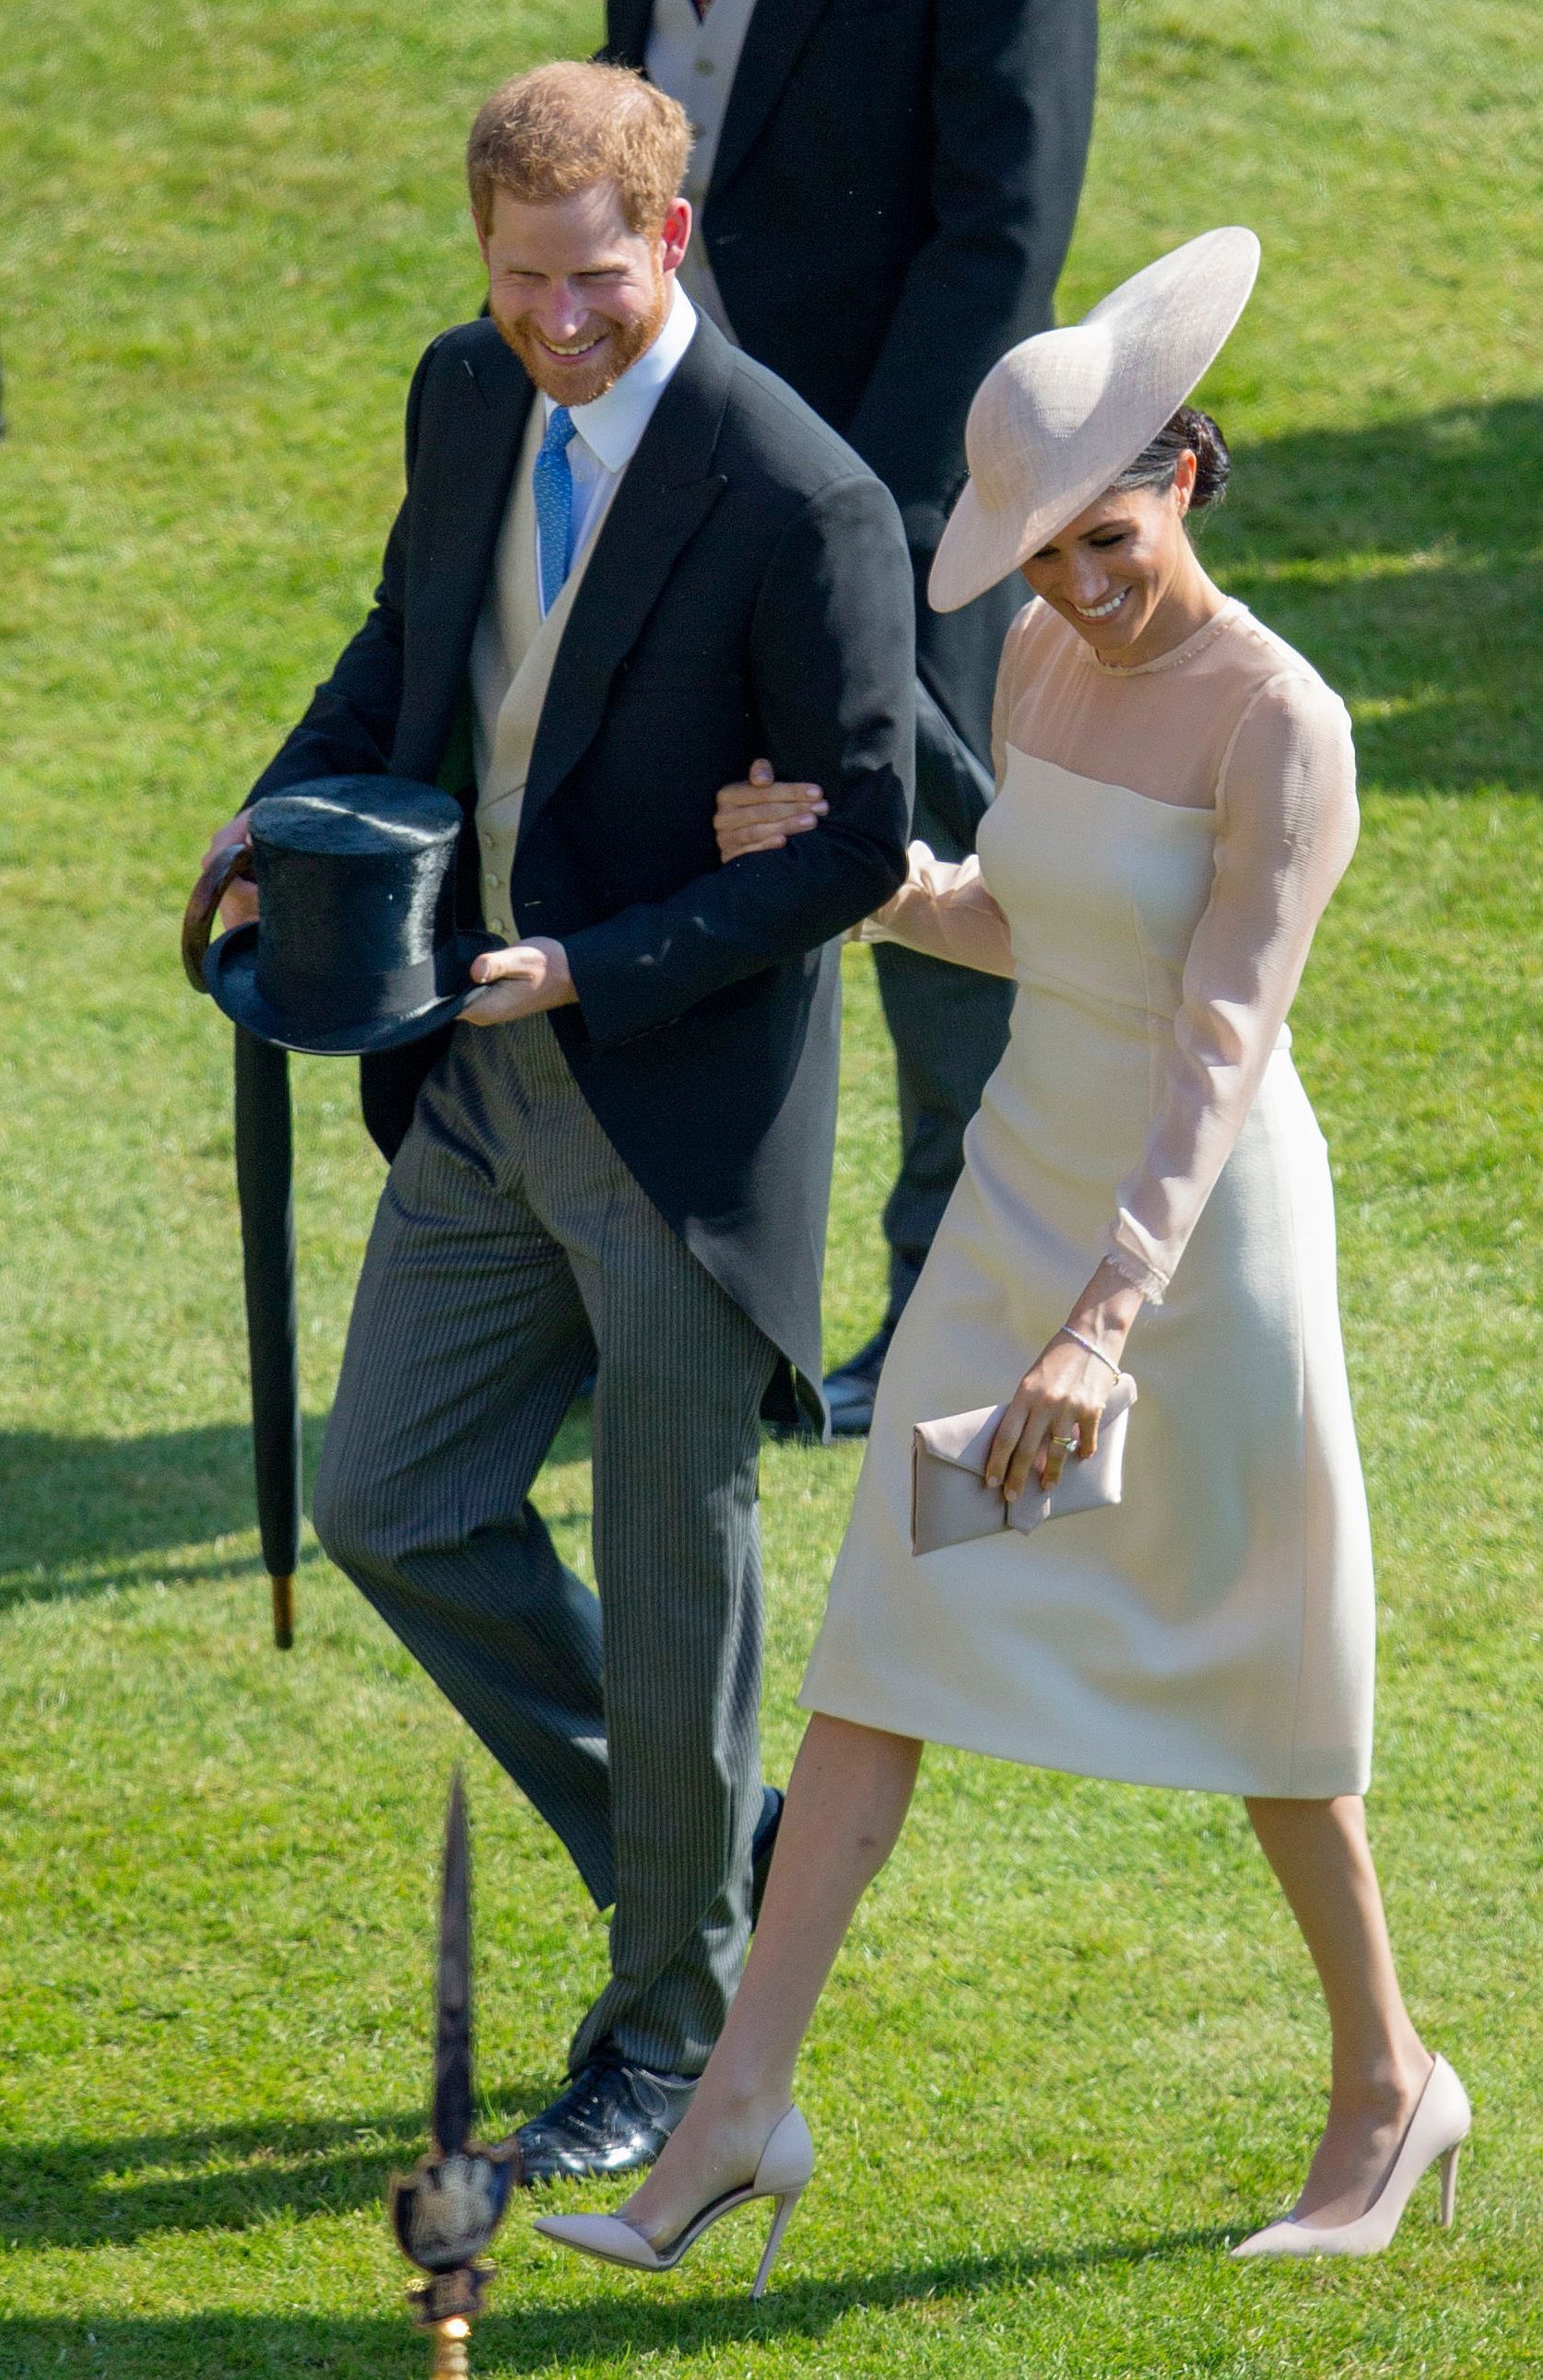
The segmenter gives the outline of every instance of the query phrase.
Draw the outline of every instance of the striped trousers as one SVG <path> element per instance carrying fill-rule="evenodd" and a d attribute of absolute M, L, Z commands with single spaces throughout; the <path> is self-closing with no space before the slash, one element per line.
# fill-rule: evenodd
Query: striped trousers
<path fill-rule="evenodd" d="M 578 1092 L 545 1016 L 492 1028 L 459 1027 L 425 1088 L 382 1196 L 359 1282 L 314 1496 L 317 1535 L 561 1838 L 600 1908 L 613 1905 L 610 1982 L 571 2045 L 575 2068 L 602 2045 L 656 2070 L 695 2073 L 706 2063 L 737 1980 L 748 1933 L 751 1842 L 762 1805 L 758 1723 L 761 1647 L 761 1584 L 756 1502 L 761 1400 L 776 1361 L 773 1346 L 703 1269 L 640 1190 Z M 593 1417 L 593 1550 L 599 1599 L 560 1560 L 529 1492 L 579 1383 L 598 1355 Z"/>

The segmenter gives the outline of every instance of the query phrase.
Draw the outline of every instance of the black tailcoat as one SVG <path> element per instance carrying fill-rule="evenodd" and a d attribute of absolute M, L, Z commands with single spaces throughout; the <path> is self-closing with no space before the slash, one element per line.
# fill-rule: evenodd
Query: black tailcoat
<path fill-rule="evenodd" d="M 910 565 L 893 500 L 857 456 L 786 388 L 702 322 L 658 406 L 601 528 L 561 643 L 531 759 L 510 889 L 518 930 L 564 942 L 579 1000 L 552 1018 L 577 1085 L 631 1172 L 692 1250 L 790 1360 L 816 1410 L 820 1366 L 819 1298 L 838 1073 L 839 974 L 832 939 L 889 897 L 903 878 L 914 735 Z M 322 774 L 377 771 L 446 783 L 468 811 L 460 883 L 467 921 L 479 917 L 467 662 L 534 392 L 490 321 L 441 335 L 420 361 L 407 403 L 406 500 L 392 531 L 372 612 L 257 785 L 253 799 Z M 832 806 L 820 832 L 723 868 L 711 831 L 716 791 L 764 752 L 784 779 L 818 781 Z M 425 1047 L 366 1062 L 366 1112 L 390 1154 L 431 1052 Z"/>
<path fill-rule="evenodd" d="M 965 472 L 964 426 L 976 386 L 1009 346 L 1046 327 L 1075 221 L 1090 133 L 1097 46 L 1097 0 L 759 0 L 745 39 L 703 210 L 702 235 L 729 320 L 747 350 L 784 378 L 855 447 L 896 495 L 917 568 L 919 672 L 927 689 L 978 755 L 989 753 L 990 694 L 1006 626 L 1024 598 L 1016 578 L 946 618 L 927 612 L 924 576 Z M 607 0 L 607 55 L 642 66 L 653 0 Z M 965 842 L 974 820 L 943 820 Z"/>

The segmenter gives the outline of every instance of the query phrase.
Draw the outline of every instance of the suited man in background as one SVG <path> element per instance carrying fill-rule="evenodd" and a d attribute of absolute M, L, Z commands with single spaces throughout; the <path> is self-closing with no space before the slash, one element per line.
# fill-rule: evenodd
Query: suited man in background
<path fill-rule="evenodd" d="M 683 103 L 698 132 L 686 185 L 696 221 L 681 280 L 716 325 L 795 387 L 884 480 L 901 508 L 915 570 L 918 659 L 916 832 L 942 857 L 964 857 L 991 793 L 990 721 L 995 674 L 1007 625 L 1021 598 L 1011 584 L 948 616 L 929 611 L 924 584 L 945 516 L 965 474 L 964 426 L 971 396 L 989 368 L 1014 343 L 1047 327 L 1079 199 L 1094 103 L 1097 0 L 607 0 L 607 55 L 639 68 Z M 882 1356 L 962 1166 L 962 1135 L 1004 1046 L 1013 986 L 886 944 L 874 956 L 897 1063 L 903 1162 L 883 1218 L 890 1251 L 889 1305 L 880 1333 L 827 1383 L 834 1428 L 866 1430 Z"/>
<path fill-rule="evenodd" d="M 318 1536 L 558 1833 L 610 1925 L 611 1979 L 573 2040 L 568 2087 L 518 2134 L 528 2180 L 621 2170 L 650 2161 L 688 2101 L 735 1985 L 781 1799 L 761 1784 L 758 1736 L 761 1628 L 757 1475 L 761 1411 L 820 1413 L 820 1285 L 838 1072 L 839 937 L 903 880 L 915 729 L 910 567 L 893 498 L 821 419 L 699 315 L 675 281 L 691 216 L 679 194 L 690 134 L 676 103 L 614 66 L 566 64 L 516 79 L 482 108 L 467 159 L 492 317 L 443 334 L 419 361 L 407 406 L 407 484 L 372 610 L 250 796 L 335 773 L 437 780 L 463 802 L 463 918 L 505 938 L 473 971 L 485 988 L 450 1035 L 366 1065 L 377 1129 L 397 1149 L 366 1256 L 315 1492 Z M 595 1350 L 593 1593 L 561 1562 L 529 1491 Z M 723 868 L 712 831 L 716 794 L 759 753 L 827 791 L 824 832 Z"/>

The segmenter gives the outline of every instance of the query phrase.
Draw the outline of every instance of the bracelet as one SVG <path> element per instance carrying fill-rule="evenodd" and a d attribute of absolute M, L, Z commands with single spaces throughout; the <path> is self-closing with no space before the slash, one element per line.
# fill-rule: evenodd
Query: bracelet
<path fill-rule="evenodd" d="M 1059 1335 L 1064 1335 L 1109 1368 L 1117 1379 L 1123 1377 L 1120 1366 L 1089 1341 L 1069 1325 L 1063 1325 Z"/>

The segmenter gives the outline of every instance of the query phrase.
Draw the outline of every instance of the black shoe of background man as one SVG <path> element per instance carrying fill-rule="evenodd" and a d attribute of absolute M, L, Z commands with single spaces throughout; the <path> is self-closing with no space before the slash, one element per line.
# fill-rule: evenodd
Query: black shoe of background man
<path fill-rule="evenodd" d="M 859 1352 L 825 1379 L 824 1388 L 830 1409 L 832 1432 L 837 1436 L 866 1435 L 870 1427 L 879 1378 L 893 1335 L 895 1324 L 887 1321 Z"/>
<path fill-rule="evenodd" d="M 691 2101 L 697 2078 L 654 2071 L 626 2061 L 614 2048 L 604 2047 L 589 2059 L 552 2106 L 519 2128 L 515 2135 L 525 2183 L 624 2174 L 652 2165 Z"/>

